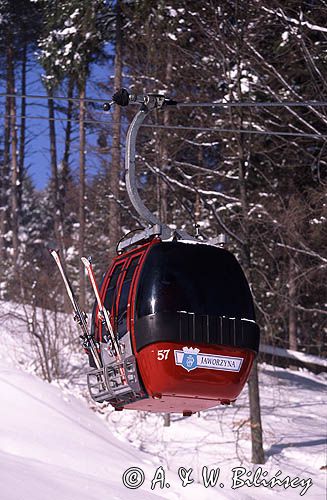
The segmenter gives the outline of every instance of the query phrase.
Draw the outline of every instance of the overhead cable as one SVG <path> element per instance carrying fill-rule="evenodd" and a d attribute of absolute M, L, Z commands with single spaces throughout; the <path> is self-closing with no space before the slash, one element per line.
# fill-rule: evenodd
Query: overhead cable
<path fill-rule="evenodd" d="M 177 104 L 177 108 L 188 107 L 265 107 L 309 107 L 307 106 L 316 107 L 323 107 L 327 106 L 327 101 L 284 101 L 276 102 L 268 101 L 264 102 L 260 101 L 236 101 L 214 102 L 181 102 Z M 108 102 L 108 99 L 92 98 L 87 97 L 82 99 L 78 97 L 52 96 L 52 97 L 45 95 L 19 94 L 0 93 L 0 97 L 20 98 L 31 99 L 60 100 L 78 102 L 82 100 L 85 102 L 96 103 L 104 103 Z M 132 101 L 131 104 L 135 104 Z"/>
<path fill-rule="evenodd" d="M 221 132 L 246 133 L 244 134 L 258 134 L 269 135 L 284 136 L 303 137 L 327 139 L 327 135 L 323 134 L 312 134 L 303 132 L 292 132 L 282 131 L 280 132 L 268 130 L 240 129 L 233 129 L 213 127 L 187 126 L 162 125 L 152 124 L 144 124 L 141 126 L 147 127 L 163 129 L 186 130 L 202 131 Z"/>
<path fill-rule="evenodd" d="M 146 128 L 168 129 L 175 130 L 206 132 L 219 132 L 234 133 L 255 134 L 260 135 L 283 136 L 314 138 L 323 140 L 327 139 L 327 134 L 314 134 L 302 132 L 295 132 L 263 130 L 245 129 L 222 128 L 216 127 L 187 126 L 175 125 L 145 124 L 140 125 Z M 51 118 L 44 116 L 32 116 L 16 115 L 16 118 L 20 118 L 36 120 L 67 122 L 79 122 L 79 118 Z M 90 119 L 84 119 L 84 124 L 112 125 L 116 122 Z M 10 119 L 11 115 L 0 115 L 0 118 L 6 118 Z"/>

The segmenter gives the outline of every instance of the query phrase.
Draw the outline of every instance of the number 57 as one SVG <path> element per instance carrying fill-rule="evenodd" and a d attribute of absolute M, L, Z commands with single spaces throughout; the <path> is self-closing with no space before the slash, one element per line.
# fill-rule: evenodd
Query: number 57
<path fill-rule="evenodd" d="M 168 359 L 168 355 L 170 351 L 170 349 L 166 349 L 168 350 L 158 350 L 158 352 L 157 359 L 161 361 L 163 360 L 167 360 Z"/>

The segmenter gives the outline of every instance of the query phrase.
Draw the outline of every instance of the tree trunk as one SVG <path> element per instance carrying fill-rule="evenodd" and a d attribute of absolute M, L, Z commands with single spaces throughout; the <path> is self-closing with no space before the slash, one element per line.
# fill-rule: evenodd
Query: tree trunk
<path fill-rule="evenodd" d="M 167 224 L 168 222 L 168 192 L 169 192 L 167 184 L 160 174 L 157 174 L 156 179 L 156 204 L 157 216 L 162 223 Z M 164 173 L 168 172 L 169 166 L 168 148 L 169 142 L 169 132 L 163 132 L 158 138 L 156 142 L 156 167 L 159 169 L 160 173 Z M 166 60 L 165 85 L 167 94 L 168 96 L 172 78 L 172 60 L 170 47 L 168 47 Z M 169 124 L 169 111 L 164 110 L 163 115 L 163 124 L 168 127 Z"/>
<path fill-rule="evenodd" d="M 250 279 L 252 266 L 251 263 L 251 242 L 248 211 L 248 197 L 245 173 L 246 173 L 244 135 L 240 133 L 236 135 L 238 154 L 238 178 L 242 215 L 241 223 L 243 244 L 242 248 L 244 268 L 246 274 Z M 257 362 L 255 359 L 248 382 L 248 388 L 250 412 L 251 435 L 252 451 L 252 462 L 258 464 L 263 464 L 265 461 L 263 446 L 262 429 L 260 399 Z M 242 101 L 241 76 L 241 60 L 239 57 L 238 64 L 238 74 L 237 78 L 238 88 L 238 100 Z M 238 112 L 238 128 L 243 129 L 243 111 L 241 107 Z"/>
<path fill-rule="evenodd" d="M 63 249 L 62 240 L 60 220 L 59 193 L 58 167 L 57 162 L 56 135 L 55 123 L 54 102 L 53 96 L 54 96 L 53 88 L 49 87 L 47 90 L 48 94 L 48 105 L 49 127 L 50 151 L 51 175 L 51 187 L 53 207 L 54 217 L 54 233 L 56 241 L 59 246 L 60 252 Z"/>
<path fill-rule="evenodd" d="M 252 451 L 252 462 L 258 464 L 263 464 L 265 460 L 263 448 L 262 430 L 261 413 L 257 362 L 255 359 L 248 382 L 248 388 L 250 412 L 251 433 Z M 239 163 L 239 182 L 241 199 L 242 211 L 243 239 L 244 242 L 243 249 L 244 270 L 249 277 L 251 273 L 251 258 L 250 245 L 247 196 L 245 180 L 245 175 L 242 140 L 239 140 L 239 147 L 240 154 Z"/>
<path fill-rule="evenodd" d="M 65 131 L 65 141 L 63 158 L 63 162 L 64 168 L 68 169 L 69 160 L 70 154 L 71 143 L 72 119 L 73 106 L 74 104 L 72 98 L 73 98 L 74 84 L 74 78 L 70 77 L 68 84 L 68 88 L 67 95 L 68 99 L 67 112 L 67 123 Z"/>
<path fill-rule="evenodd" d="M 111 151 L 111 165 L 109 179 L 110 198 L 109 205 L 109 230 L 110 244 L 108 252 L 109 261 L 111 261 L 115 255 L 116 244 L 120 236 L 120 216 L 119 207 L 116 201 L 119 199 L 119 183 L 121 168 L 121 149 L 120 145 L 121 135 L 121 107 L 116 105 L 113 112 L 113 135 Z M 115 64 L 114 87 L 115 91 L 121 88 L 122 84 L 122 22 L 120 1 L 118 0 L 116 6 L 116 17 Z"/>
<path fill-rule="evenodd" d="M 19 248 L 19 239 L 18 235 L 19 227 L 18 204 L 18 186 L 19 182 L 18 167 L 19 169 L 18 160 L 18 142 L 16 120 L 16 97 L 11 97 L 10 113 L 11 145 L 11 222 L 14 266 L 16 272 L 17 271 L 17 267 Z M 8 66 L 10 86 L 10 94 L 15 94 L 14 58 L 12 45 L 9 42 L 8 49 Z"/>
<path fill-rule="evenodd" d="M 26 97 L 25 99 L 26 91 L 26 77 L 27 55 L 27 44 L 25 40 L 23 48 L 22 63 L 21 86 L 21 113 L 20 136 L 19 159 L 19 171 L 18 175 L 19 179 L 18 188 L 18 203 L 19 209 L 21 212 L 22 202 L 22 194 L 24 174 L 25 154 L 26 125 Z"/>
<path fill-rule="evenodd" d="M 264 464 L 265 460 L 263 447 L 262 430 L 261 416 L 260 399 L 259 389 L 258 374 L 257 361 L 255 359 L 248 382 L 249 403 L 250 407 L 251 437 L 252 447 L 252 463 L 259 464 Z"/>
<path fill-rule="evenodd" d="M 72 100 L 74 88 L 74 78 L 70 77 L 68 84 L 68 90 L 67 94 L 68 98 L 67 113 L 67 121 L 65 131 L 65 139 L 60 176 L 60 179 L 58 179 L 59 185 L 59 201 L 60 223 L 62 229 L 63 247 L 63 251 L 65 248 L 65 228 L 66 206 L 66 199 L 70 175 L 69 162 L 71 147 L 72 124 L 73 106 L 74 104 Z"/>
<path fill-rule="evenodd" d="M 170 415 L 169 413 L 165 413 L 164 416 L 164 427 L 170 427 L 171 421 Z"/>
<path fill-rule="evenodd" d="M 164 180 L 160 178 L 160 219 L 164 224 L 168 223 L 168 188 L 167 184 Z M 168 148 L 169 136 L 167 133 L 162 136 L 162 169 L 164 173 L 168 171 L 169 167 Z M 166 87 L 169 92 L 172 79 L 172 59 L 171 50 L 168 46 L 167 59 L 165 81 Z M 164 126 L 169 126 L 169 111 L 165 110 L 163 118 Z"/>
<path fill-rule="evenodd" d="M 10 127 L 11 119 L 10 121 L 11 99 L 8 95 L 11 91 L 9 69 L 10 64 L 9 61 L 10 57 L 9 44 L 7 50 L 7 67 L 6 71 L 7 73 L 6 78 L 7 82 L 6 87 L 6 93 L 7 93 L 5 106 L 4 129 L 3 163 L 3 165 L 0 174 L 1 196 L 0 219 L 0 254 L 1 262 L 5 261 L 6 251 L 5 235 L 8 228 L 8 199 L 9 175 L 10 151 L 10 136 L 11 132 Z"/>
<path fill-rule="evenodd" d="M 195 196 L 194 213 L 194 221 L 196 228 L 195 226 L 195 231 L 197 231 L 197 226 L 198 224 L 201 220 L 201 201 L 198 191 Z M 198 163 L 200 167 L 202 166 L 203 162 L 203 150 L 202 146 L 198 146 Z M 195 181 L 197 189 L 201 188 L 200 187 L 200 177 L 198 176 Z"/>
<path fill-rule="evenodd" d="M 86 145 L 85 128 L 85 93 L 86 79 L 84 78 L 80 85 L 79 95 L 80 99 L 79 110 L 79 154 L 79 246 L 79 301 L 83 311 L 85 308 L 85 269 L 80 258 L 84 256 L 85 248 L 85 149 Z"/>
<path fill-rule="evenodd" d="M 251 433 L 252 451 L 252 462 L 258 464 L 263 464 L 265 460 L 263 448 L 262 430 L 261 413 L 257 362 L 255 359 L 248 382 L 248 388 L 250 412 Z M 251 273 L 251 257 L 249 232 L 247 195 L 246 190 L 244 171 L 244 163 L 243 158 L 240 158 L 239 163 L 239 178 L 242 209 L 243 217 L 242 215 L 243 234 L 244 246 L 243 244 L 244 266 L 244 270 L 249 277 Z"/>
<path fill-rule="evenodd" d="M 297 316 L 296 311 L 294 307 L 296 299 L 296 294 L 295 273 L 296 269 L 294 260 L 290 257 L 289 264 L 289 281 L 288 279 L 289 287 L 289 315 L 288 319 L 289 333 L 289 349 L 293 350 L 297 350 L 298 347 L 297 342 Z"/>

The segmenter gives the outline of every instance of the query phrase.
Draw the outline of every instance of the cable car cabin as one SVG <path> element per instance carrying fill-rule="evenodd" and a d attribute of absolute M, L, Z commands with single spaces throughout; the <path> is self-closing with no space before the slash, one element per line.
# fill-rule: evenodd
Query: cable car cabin
<path fill-rule="evenodd" d="M 181 412 L 185 415 L 221 404 L 228 404 L 237 398 L 248 378 L 259 344 L 259 329 L 255 321 L 253 302 L 248 284 L 240 266 L 234 256 L 226 250 L 205 244 L 176 241 L 163 242 L 157 237 L 150 242 L 116 257 L 103 279 L 100 294 L 106 308 L 111 313 L 111 324 L 121 347 L 122 357 L 120 365 L 111 352 L 106 329 L 99 318 L 97 306 L 93 312 L 93 334 L 99 343 L 107 390 L 101 385 L 94 369 L 89 376 L 89 386 L 91 394 L 96 401 L 108 401 L 118 410 L 124 408 L 160 412 Z M 127 381 L 122 382 L 121 370 L 123 366 Z"/>

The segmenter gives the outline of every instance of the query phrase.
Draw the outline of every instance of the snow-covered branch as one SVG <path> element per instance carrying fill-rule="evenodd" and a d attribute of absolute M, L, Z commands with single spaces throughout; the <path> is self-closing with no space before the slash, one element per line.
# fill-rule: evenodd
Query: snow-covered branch
<path fill-rule="evenodd" d="M 303 20 L 304 19 L 298 19 L 286 15 L 282 8 L 279 8 L 275 10 L 268 8 L 267 7 L 263 5 L 261 8 L 266 12 L 273 14 L 296 26 L 305 26 L 309 29 L 314 31 L 318 31 L 322 32 L 327 33 L 327 28 L 319 25 L 313 24 L 311 22 Z M 303 15 L 301 12 L 301 17 L 303 17 Z"/>
<path fill-rule="evenodd" d="M 314 257 L 320 260 L 324 263 L 327 263 L 327 258 L 324 257 L 316 252 L 313 251 L 305 248 L 303 249 L 294 247 L 283 243 L 277 242 L 276 245 L 280 247 L 288 249 L 298 253 L 302 253 L 312 257 Z"/>

